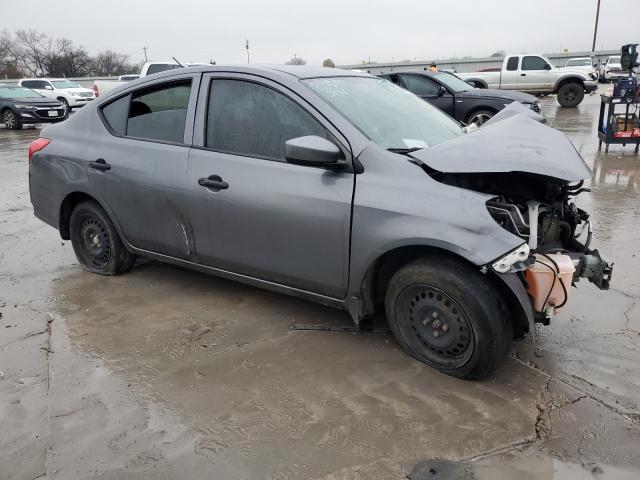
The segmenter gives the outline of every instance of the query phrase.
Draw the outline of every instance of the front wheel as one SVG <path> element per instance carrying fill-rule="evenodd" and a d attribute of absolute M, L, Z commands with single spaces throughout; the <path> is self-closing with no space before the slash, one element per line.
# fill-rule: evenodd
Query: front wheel
<path fill-rule="evenodd" d="M 427 257 L 409 264 L 397 271 L 389 282 L 385 298 L 386 313 L 389 325 L 400 346 L 411 356 L 445 374 L 466 379 L 485 379 L 503 361 L 509 351 L 513 336 L 513 327 L 503 304 L 487 278 L 473 267 L 453 258 Z"/>
<path fill-rule="evenodd" d="M 104 275 L 116 275 L 130 270 L 134 262 L 134 257 L 124 246 L 113 224 L 103 209 L 95 201 L 86 201 L 77 205 L 72 212 L 70 220 L 70 230 L 72 245 L 77 258 L 84 269 L 93 273 Z"/>
<path fill-rule="evenodd" d="M 13 130 L 18 130 L 22 128 L 22 124 L 17 114 L 11 110 L 8 109 L 3 112 L 2 117 L 2 123 L 4 123 L 6 128 Z"/>
<path fill-rule="evenodd" d="M 574 108 L 581 103 L 584 97 L 584 88 L 580 83 L 567 83 L 561 86 L 558 91 L 557 94 L 558 101 L 562 107 L 569 108 Z"/>

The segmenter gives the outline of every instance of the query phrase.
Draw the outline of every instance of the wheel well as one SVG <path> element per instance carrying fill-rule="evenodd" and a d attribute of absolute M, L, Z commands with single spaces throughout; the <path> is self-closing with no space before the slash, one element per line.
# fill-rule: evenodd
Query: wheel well
<path fill-rule="evenodd" d="M 568 83 L 577 83 L 583 87 L 584 89 L 584 81 L 581 79 L 577 77 L 567 77 L 569 78 L 562 79 L 556 86 L 553 93 L 557 93 L 561 87 Z"/>
<path fill-rule="evenodd" d="M 59 224 L 59 231 L 63 240 L 70 240 L 70 233 L 69 224 L 71 215 L 75 207 L 80 203 L 87 200 L 96 200 L 88 194 L 81 192 L 74 192 L 66 196 L 60 207 Z"/>
<path fill-rule="evenodd" d="M 57 100 L 61 101 L 65 100 L 63 101 L 67 101 L 67 100 L 64 96 L 59 96 L 58 95 Z"/>
<path fill-rule="evenodd" d="M 469 82 L 473 82 L 475 88 L 483 89 L 487 89 L 488 87 L 487 83 L 485 81 L 476 79 L 470 79 L 466 81 Z"/>
<path fill-rule="evenodd" d="M 447 250 L 436 247 L 426 246 L 405 246 L 390 251 L 379 257 L 369 269 L 363 282 L 362 293 L 364 306 L 363 310 L 366 317 L 371 317 L 377 311 L 384 311 L 384 299 L 387 287 L 392 277 L 400 268 L 421 257 L 436 256 L 440 257 L 447 256 L 461 262 L 477 267 L 462 257 Z M 529 331 L 529 324 L 526 314 L 513 294 L 505 284 L 490 274 L 487 274 L 487 279 L 492 285 L 498 295 L 507 306 L 513 326 L 514 338 L 523 338 L 525 333 Z"/>

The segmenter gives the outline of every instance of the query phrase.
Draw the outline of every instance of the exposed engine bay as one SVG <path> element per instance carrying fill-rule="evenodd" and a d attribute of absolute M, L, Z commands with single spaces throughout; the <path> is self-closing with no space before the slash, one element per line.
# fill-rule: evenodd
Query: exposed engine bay
<path fill-rule="evenodd" d="M 536 263 L 543 265 L 542 272 L 551 273 L 553 282 L 545 290 L 546 298 L 544 302 L 533 303 L 543 305 L 535 310 L 547 318 L 565 304 L 568 296 L 567 287 L 561 280 L 558 284 L 554 279 L 570 273 L 567 284 L 575 284 L 581 278 L 586 278 L 601 289 L 608 289 L 613 266 L 602 259 L 598 251 L 589 249 L 593 230 L 588 214 L 574 203 L 575 196 L 590 190 L 583 187 L 584 181 L 573 183 L 537 174 L 519 172 L 501 173 L 478 173 L 472 174 L 431 172 L 432 177 L 443 183 L 496 196 L 487 202 L 487 209 L 500 226 L 527 242 L 529 252 L 519 251 L 521 257 L 512 262 L 507 262 L 508 271 L 525 272 L 523 279 L 533 297 L 531 287 Z M 559 267 L 564 255 L 571 259 L 568 267 Z M 554 287 L 560 292 L 559 300 L 552 304 Z"/>

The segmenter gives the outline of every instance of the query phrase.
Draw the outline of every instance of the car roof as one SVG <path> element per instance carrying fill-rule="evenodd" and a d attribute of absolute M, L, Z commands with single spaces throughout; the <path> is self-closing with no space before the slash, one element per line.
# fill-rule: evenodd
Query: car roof
<path fill-rule="evenodd" d="M 299 79 L 325 77 L 336 77 L 340 76 L 347 77 L 374 77 L 367 73 L 328 67 L 291 65 L 267 64 L 259 64 L 241 65 L 211 65 L 188 67 L 181 69 L 175 69 L 155 74 L 159 78 L 163 76 L 171 76 L 182 73 L 186 71 L 203 73 L 214 72 L 232 72 L 254 74 L 278 74 L 296 77 Z"/>

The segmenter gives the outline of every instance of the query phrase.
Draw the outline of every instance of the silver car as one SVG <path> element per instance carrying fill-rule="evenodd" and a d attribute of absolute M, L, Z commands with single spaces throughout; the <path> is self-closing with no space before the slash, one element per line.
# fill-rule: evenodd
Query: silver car
<path fill-rule="evenodd" d="M 93 102 L 64 123 L 45 128 L 30 149 L 29 183 L 35 215 L 69 239 L 83 268 L 96 274 L 115 275 L 131 270 L 136 256 L 153 258 L 347 310 L 358 325 L 383 311 L 399 344 L 413 357 L 447 374 L 470 379 L 486 378 L 505 357 L 512 341 L 534 331 L 534 321 L 545 321 L 566 303 L 567 285 L 555 282 L 561 272 L 551 271 L 553 292 L 564 290 L 565 300 L 538 290 L 538 310 L 528 275 L 543 256 L 561 255 L 573 266 L 568 282 L 584 277 L 607 289 L 612 267 L 589 248 L 591 233 L 588 214 L 572 203 L 590 170 L 564 135 L 536 121 L 537 114 L 519 105 L 507 107 L 478 130 L 467 133 L 457 122 L 409 92 L 385 80 L 362 73 L 326 68 L 289 66 L 237 67 L 206 66 L 173 70 L 132 81 Z"/>

